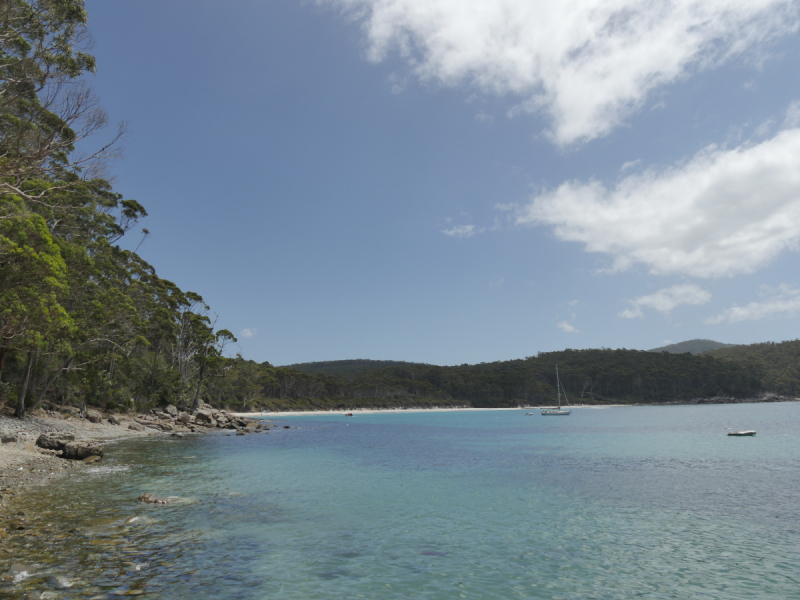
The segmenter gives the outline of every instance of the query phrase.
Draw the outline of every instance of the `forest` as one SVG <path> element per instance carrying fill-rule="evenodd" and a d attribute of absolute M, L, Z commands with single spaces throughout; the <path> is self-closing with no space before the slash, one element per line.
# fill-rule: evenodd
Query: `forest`
<path fill-rule="evenodd" d="M 631 350 L 563 350 L 511 361 L 447 367 L 394 361 L 339 361 L 335 368 L 280 367 L 228 355 L 235 336 L 224 328 L 200 295 L 163 278 L 133 250 L 149 235 L 139 224 L 147 215 L 146 206 L 115 191 L 106 173 L 119 149 L 125 127 L 112 128 L 84 76 L 95 71 L 96 60 L 88 51 L 87 14 L 82 0 L 6 0 L 0 4 L 0 404 L 11 408 L 19 418 L 42 407 L 93 406 L 110 411 L 142 412 L 168 403 L 194 410 L 203 402 L 236 410 L 454 406 L 499 407 L 551 404 L 555 398 L 555 368 L 558 364 L 565 388 L 575 403 L 650 403 L 683 402 L 712 397 L 753 398 L 767 392 L 795 396 L 800 390 L 800 342 L 731 347 L 695 355 Z"/>

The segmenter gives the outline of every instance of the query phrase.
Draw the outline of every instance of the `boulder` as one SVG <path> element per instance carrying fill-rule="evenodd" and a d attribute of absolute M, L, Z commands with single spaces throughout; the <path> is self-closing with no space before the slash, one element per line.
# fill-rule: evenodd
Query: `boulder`
<path fill-rule="evenodd" d="M 73 460 L 83 460 L 91 456 L 97 456 L 101 458 L 104 454 L 104 449 L 102 446 L 85 442 L 67 442 L 62 452 L 62 458 Z"/>
<path fill-rule="evenodd" d="M 42 433 L 36 441 L 36 445 L 41 448 L 60 451 L 63 450 L 66 444 L 75 440 L 75 436 L 71 434 L 59 433 Z"/>
<path fill-rule="evenodd" d="M 102 423 L 102 414 L 97 411 L 91 410 L 86 410 L 86 419 L 93 423 Z"/>
<path fill-rule="evenodd" d="M 121 423 L 119 419 L 115 416 L 111 414 L 108 418 L 108 422 L 111 424 L 116 425 L 121 425 Z"/>
<path fill-rule="evenodd" d="M 191 420 L 191 415 L 188 414 L 184 412 L 182 412 L 178 418 L 178 419 L 181 423 L 188 424 Z"/>
<path fill-rule="evenodd" d="M 204 409 L 200 409 L 194 414 L 194 418 L 196 422 L 201 423 L 212 423 L 216 424 L 216 421 L 213 416 L 212 412 Z"/>
<path fill-rule="evenodd" d="M 168 504 L 168 500 L 167 498 L 148 493 L 144 493 L 136 499 L 138 501 L 143 503 L 158 504 Z"/>
<path fill-rule="evenodd" d="M 172 418 L 176 418 L 178 416 L 178 412 L 177 408 L 173 405 L 169 404 L 164 410 L 164 412 L 165 412 L 171 416 Z"/>
<path fill-rule="evenodd" d="M 145 427 L 137 423 L 130 423 L 128 427 L 129 430 L 138 431 L 144 431 Z"/>
<path fill-rule="evenodd" d="M 91 455 L 82 460 L 83 463 L 89 464 L 98 463 L 102 460 L 101 456 L 95 455 Z"/>
<path fill-rule="evenodd" d="M 0 443 L 13 443 L 17 441 L 16 434 L 13 432 L 6 430 L 2 430 L 0 433 Z"/>

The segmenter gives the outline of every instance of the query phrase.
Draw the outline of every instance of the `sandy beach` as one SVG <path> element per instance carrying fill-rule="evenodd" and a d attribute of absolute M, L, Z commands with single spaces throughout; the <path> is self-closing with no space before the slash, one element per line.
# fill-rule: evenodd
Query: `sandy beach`
<path fill-rule="evenodd" d="M 405 413 L 460 412 L 516 411 L 534 412 L 544 409 L 558 408 L 554 406 L 537 406 L 535 407 L 493 408 L 432 408 L 428 409 L 422 408 L 396 409 L 364 409 L 317 411 L 287 411 L 240 413 L 231 413 L 235 416 L 246 418 L 280 418 L 302 416 L 343 415 L 350 412 L 354 415 Z M 600 409 L 626 406 L 625 405 L 571 405 L 572 409 Z"/>

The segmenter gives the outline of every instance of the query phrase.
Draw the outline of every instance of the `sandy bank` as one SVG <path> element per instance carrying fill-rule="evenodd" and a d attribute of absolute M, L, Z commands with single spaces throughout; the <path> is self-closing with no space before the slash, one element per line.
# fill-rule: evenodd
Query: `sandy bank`
<path fill-rule="evenodd" d="M 343 415 L 350 412 L 354 415 L 405 413 L 460 412 L 516 411 L 521 412 L 534 412 L 549 408 L 556 408 L 556 406 L 549 407 L 545 406 L 517 408 L 433 408 L 427 409 L 421 408 L 399 409 L 362 409 L 319 411 L 285 411 L 242 413 L 231 413 L 235 416 L 251 418 L 278 418 L 302 416 Z M 600 409 L 618 407 L 626 405 L 572 405 L 572 409 Z"/>

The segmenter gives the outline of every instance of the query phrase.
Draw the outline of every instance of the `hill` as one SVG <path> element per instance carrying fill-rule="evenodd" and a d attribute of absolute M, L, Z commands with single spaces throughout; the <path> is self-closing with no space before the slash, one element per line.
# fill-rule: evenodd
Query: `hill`
<path fill-rule="evenodd" d="M 673 354 L 682 354 L 688 352 L 692 354 L 698 354 L 723 348 L 733 347 L 734 345 L 730 344 L 726 344 L 710 340 L 702 339 L 695 339 L 648 350 L 650 352 L 667 352 Z"/>
<path fill-rule="evenodd" d="M 783 395 L 794 397 L 800 396 L 800 340 L 795 340 L 777 343 L 771 342 L 727 347 L 708 352 L 707 354 L 719 360 L 735 362 L 740 365 L 753 365 L 763 373 L 762 380 L 765 389 Z"/>
<path fill-rule="evenodd" d="M 320 374 L 337 375 L 349 375 L 389 367 L 402 367 L 421 366 L 421 363 L 416 363 L 401 361 L 378 360 L 362 359 L 350 359 L 346 360 L 324 361 L 286 365 L 286 368 L 293 369 L 308 374 L 316 375 Z"/>

